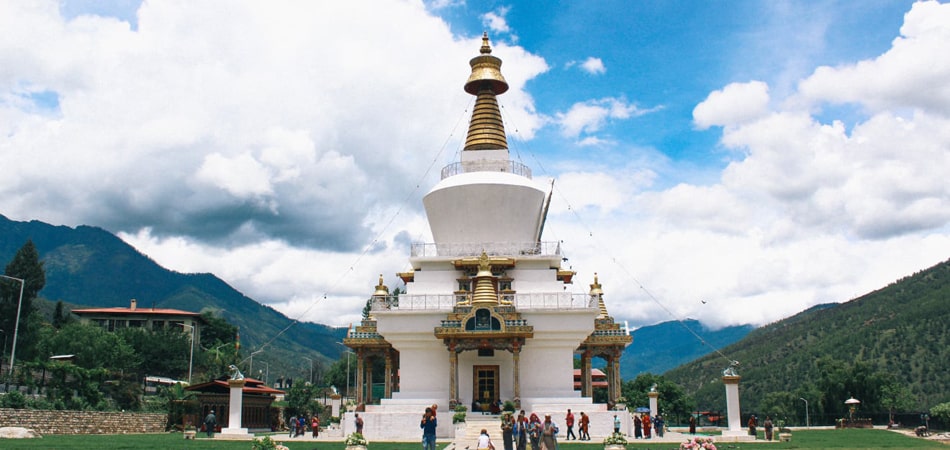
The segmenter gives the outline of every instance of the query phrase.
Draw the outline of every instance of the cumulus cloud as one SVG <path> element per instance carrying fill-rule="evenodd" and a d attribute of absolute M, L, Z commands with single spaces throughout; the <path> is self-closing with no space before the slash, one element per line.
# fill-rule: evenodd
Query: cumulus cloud
<path fill-rule="evenodd" d="M 625 99 L 611 98 L 604 98 L 576 103 L 566 112 L 556 114 L 555 119 L 561 130 L 563 136 L 575 138 L 583 133 L 587 134 L 599 132 L 611 119 L 621 120 L 647 114 L 650 110 L 641 109 L 634 104 L 628 103 Z"/>
<path fill-rule="evenodd" d="M 758 80 L 746 83 L 733 83 L 720 90 L 710 93 L 708 97 L 694 108 L 693 115 L 694 121 L 700 129 L 705 129 L 711 126 L 725 126 L 739 124 L 758 117 L 765 113 L 769 102 L 768 85 Z"/>
<path fill-rule="evenodd" d="M 506 16 L 510 9 L 510 7 L 501 7 L 496 10 L 486 13 L 481 16 L 483 24 L 490 30 L 495 33 L 509 33 L 511 30 L 507 22 Z"/>
<path fill-rule="evenodd" d="M 873 112 L 899 108 L 913 108 L 932 114 L 950 116 L 950 58 L 946 57 L 950 32 L 946 24 L 950 22 L 950 10 L 944 5 L 932 1 L 915 3 L 906 15 L 904 25 L 900 28 L 901 36 L 893 41 L 891 49 L 876 58 L 838 67 L 820 67 L 809 77 L 799 82 L 799 101 L 810 104 L 831 103 L 856 103 Z"/>
<path fill-rule="evenodd" d="M 597 75 L 602 74 L 606 72 L 606 68 L 603 62 L 600 58 L 593 57 L 589 57 L 582 62 L 578 64 L 581 69 L 588 73 L 593 75 Z M 570 66 L 574 64 L 574 62 L 567 64 Z"/>

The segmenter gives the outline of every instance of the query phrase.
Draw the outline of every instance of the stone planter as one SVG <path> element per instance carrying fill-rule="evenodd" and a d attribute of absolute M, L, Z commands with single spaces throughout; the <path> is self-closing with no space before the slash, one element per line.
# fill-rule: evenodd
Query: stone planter
<path fill-rule="evenodd" d="M 367 447 L 362 445 L 349 445 L 345 447 L 346 449 L 347 450 L 367 450 Z"/>
<path fill-rule="evenodd" d="M 784 442 L 790 442 L 790 441 L 792 437 L 792 433 L 779 433 L 778 438 L 779 436 L 779 441 Z"/>
<path fill-rule="evenodd" d="M 604 447 L 605 450 L 625 450 L 627 446 L 620 444 L 606 444 Z"/>

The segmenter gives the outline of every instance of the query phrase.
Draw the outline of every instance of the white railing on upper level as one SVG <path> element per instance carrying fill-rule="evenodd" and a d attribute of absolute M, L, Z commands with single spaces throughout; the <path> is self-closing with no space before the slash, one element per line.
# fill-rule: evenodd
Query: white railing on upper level
<path fill-rule="evenodd" d="M 446 165 L 441 172 L 441 178 L 444 179 L 456 175 L 464 173 L 481 172 L 504 172 L 522 176 L 531 179 L 532 175 L 531 169 L 527 165 L 511 160 L 478 160 L 474 161 L 456 162 Z"/>
<path fill-rule="evenodd" d="M 479 256 L 483 251 L 489 256 L 542 257 L 560 256 L 560 241 L 548 241 L 546 242 L 529 242 L 525 243 L 505 242 L 473 243 L 412 243 L 411 248 L 411 257 L 430 257 Z"/>
<path fill-rule="evenodd" d="M 510 302 L 517 310 L 570 310 L 594 308 L 598 306 L 598 301 L 587 294 L 576 294 L 564 292 L 546 293 L 504 294 L 499 298 L 506 302 Z M 410 310 L 451 311 L 458 303 L 470 301 L 472 294 L 402 294 L 397 297 L 392 296 L 377 298 L 372 304 L 372 311 L 405 311 Z"/>

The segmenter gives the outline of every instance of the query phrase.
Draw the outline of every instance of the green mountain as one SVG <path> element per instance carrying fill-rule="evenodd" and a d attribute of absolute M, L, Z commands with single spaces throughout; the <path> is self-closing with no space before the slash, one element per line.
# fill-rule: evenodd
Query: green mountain
<path fill-rule="evenodd" d="M 711 350 L 709 346 L 703 344 L 697 339 L 697 335 L 714 348 L 720 348 L 740 340 L 755 328 L 751 325 L 734 326 L 713 330 L 692 319 L 681 321 L 670 321 L 636 329 L 633 333 L 633 342 L 624 352 L 621 362 L 621 374 L 624 379 L 633 379 L 641 373 L 661 374 L 682 364 L 697 359 Z"/>
<path fill-rule="evenodd" d="M 346 329 L 307 322 L 296 322 L 281 313 L 242 294 L 212 274 L 185 274 L 167 270 L 111 233 L 100 228 L 87 226 L 70 227 L 50 225 L 39 221 L 17 222 L 0 215 L 0 262 L 6 264 L 28 239 L 32 239 L 46 270 L 46 285 L 39 294 L 42 299 L 87 307 L 128 306 L 130 299 L 135 298 L 142 307 L 171 308 L 195 312 L 212 311 L 239 328 L 243 353 L 256 350 L 262 344 L 286 329 L 262 354 L 255 356 L 255 362 L 267 362 L 271 380 L 284 375 L 296 378 L 309 373 L 311 363 L 299 357 L 306 356 L 324 363 L 338 358 L 342 349 L 337 343 L 345 336 Z"/>
<path fill-rule="evenodd" d="M 811 399 L 812 420 L 815 424 L 816 412 L 826 414 L 825 421 L 845 415 L 843 401 L 852 396 L 863 401 L 861 408 L 867 416 L 886 417 L 889 399 L 898 404 L 894 410 L 919 411 L 950 400 L 950 286 L 950 260 L 897 281 L 883 288 L 842 304 L 817 306 L 796 315 L 754 330 L 743 339 L 723 349 L 725 355 L 740 362 L 740 395 L 743 412 L 760 412 L 775 409 L 787 412 L 793 417 L 802 415 L 802 399 Z M 700 408 L 725 409 L 722 370 L 729 364 L 726 359 L 716 354 L 711 354 L 667 372 L 666 376 L 694 395 Z"/>

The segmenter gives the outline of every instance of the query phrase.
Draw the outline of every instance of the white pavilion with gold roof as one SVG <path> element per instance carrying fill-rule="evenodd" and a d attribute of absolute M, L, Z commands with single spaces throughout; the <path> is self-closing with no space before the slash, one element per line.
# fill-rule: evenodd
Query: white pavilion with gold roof
<path fill-rule="evenodd" d="M 575 272 L 563 268 L 559 243 L 540 240 L 550 196 L 532 180 L 530 168 L 509 158 L 506 134 L 496 97 L 509 89 L 500 69 L 502 61 L 493 55 L 486 35 L 478 55 L 470 61 L 472 72 L 463 89 L 477 98 L 460 160 L 443 168 L 441 181 L 422 199 L 435 243 L 413 243 L 410 257 L 411 271 L 398 274 L 406 284 L 406 293 L 392 297 L 381 276 L 374 292 L 370 317 L 349 332 L 343 342 L 357 354 L 356 399 L 363 406 L 364 433 L 372 440 L 419 439 L 419 421 L 426 406 L 439 405 L 438 437 L 453 437 L 452 410 L 457 403 L 472 407 L 507 401 L 528 412 L 549 413 L 560 421 L 568 408 L 591 415 L 592 436 L 610 434 L 615 413 L 592 401 L 591 359 L 598 356 L 607 362 L 608 402 L 611 406 L 620 395 L 620 355 L 633 339 L 607 313 L 597 276 L 587 293 L 573 294 L 570 289 Z M 581 356 L 581 390 L 574 389 L 574 356 Z M 383 380 L 373 380 L 373 364 L 384 366 Z M 375 399 L 371 385 L 384 385 L 381 397 Z M 352 431 L 352 413 L 345 420 L 345 432 Z"/>

